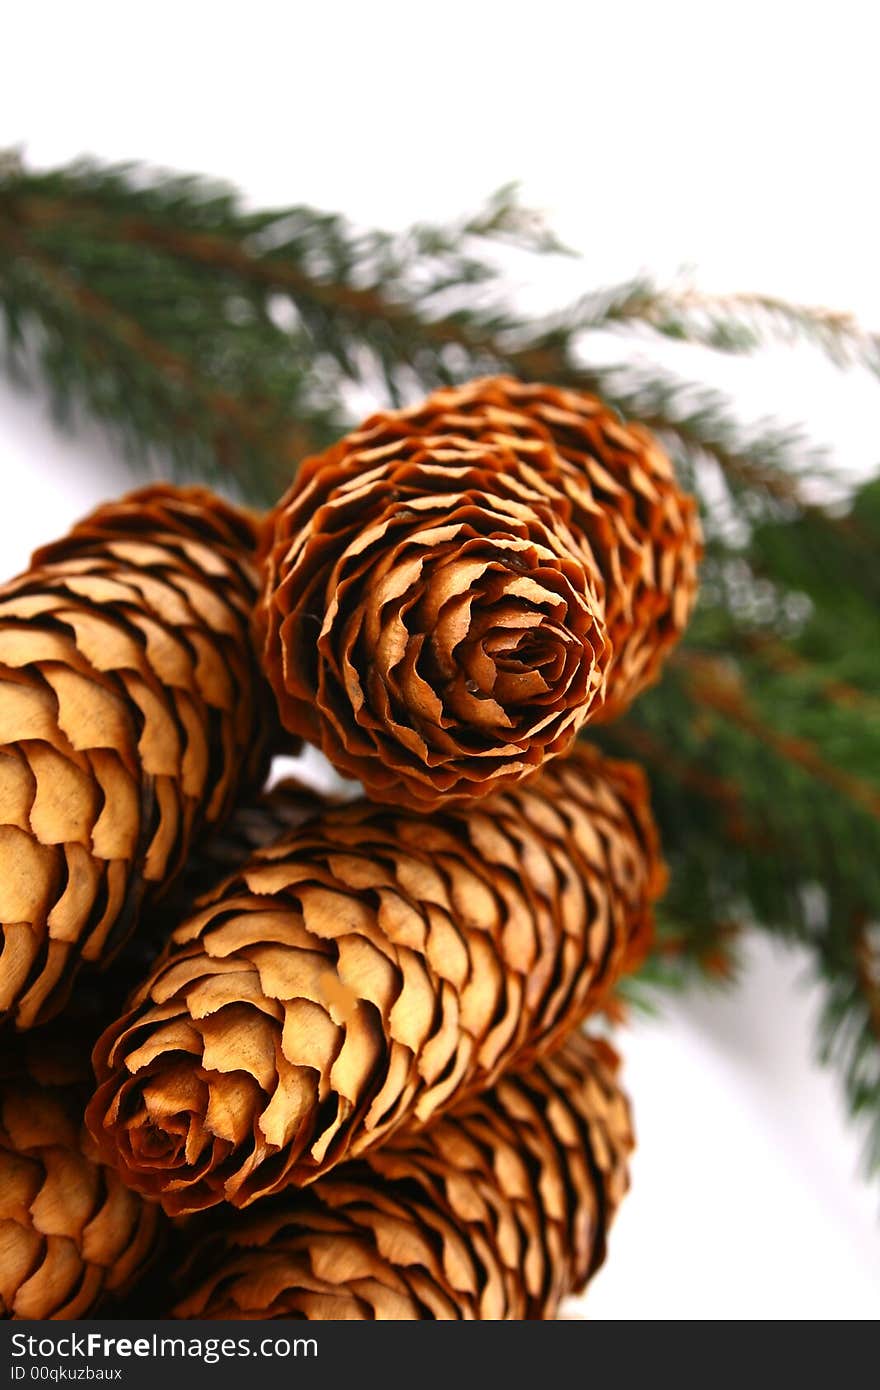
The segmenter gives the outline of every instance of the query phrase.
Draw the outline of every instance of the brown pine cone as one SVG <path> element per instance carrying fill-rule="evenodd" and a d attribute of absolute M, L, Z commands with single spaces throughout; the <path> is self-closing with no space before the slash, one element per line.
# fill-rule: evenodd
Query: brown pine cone
<path fill-rule="evenodd" d="M 603 702 L 593 709 L 590 718 L 604 723 L 620 715 L 642 689 L 657 679 L 664 656 L 683 634 L 695 601 L 702 541 L 696 500 L 678 486 L 671 463 L 656 436 L 639 424 L 622 422 L 616 411 L 591 394 L 497 376 L 438 391 L 411 409 L 374 414 L 350 439 L 350 450 L 384 448 L 402 437 L 446 435 L 503 446 L 546 475 L 546 445 L 553 449 L 552 480 L 568 500 L 571 527 L 588 540 L 604 582 L 605 620 L 613 653 Z"/>
<path fill-rule="evenodd" d="M 132 931 L 145 894 L 155 896 L 181 868 L 196 834 L 223 821 L 242 787 L 260 784 L 266 769 L 271 705 L 249 641 L 249 620 L 255 597 L 255 519 L 202 489 L 155 486 L 99 508 L 62 540 L 35 553 L 29 571 L 0 588 L 0 1014 L 12 1015 L 19 1029 L 46 1020 L 62 1008 L 81 961 L 106 961 Z"/>
<path fill-rule="evenodd" d="M 380 448 L 361 447 L 357 434 L 308 464 L 267 525 L 265 587 L 256 619 L 266 666 L 286 729 L 316 742 L 339 770 L 361 780 L 372 798 L 423 810 L 486 794 L 537 769 L 545 759 L 566 751 L 585 721 L 601 702 L 611 650 L 607 642 L 598 576 L 590 549 L 569 527 L 570 505 L 546 479 L 553 474 L 553 450 L 539 443 L 527 469 L 513 448 L 474 441 L 396 437 Z"/>
<path fill-rule="evenodd" d="M 112 1297 L 120 1296 L 147 1265 L 158 1244 L 165 1221 L 160 1211 L 128 1189 L 114 1169 L 101 1163 L 81 1119 L 91 1077 L 87 1057 L 77 1058 L 75 1047 L 48 1046 L 42 1037 L 39 1050 L 14 1046 L 11 1054 L 16 1066 L 12 1076 L 9 1056 L 0 1083 L 0 1317 L 18 1319 L 72 1319 L 84 1317 Z"/>
<path fill-rule="evenodd" d="M 564 752 L 575 725 L 616 717 L 658 674 L 663 655 L 681 635 L 693 607 L 701 545 L 696 503 L 678 487 L 669 460 L 654 437 L 640 425 L 627 425 L 592 395 L 491 377 L 435 393 L 413 409 L 377 414 L 323 455 L 307 460 L 267 523 L 265 579 L 256 625 L 284 726 L 318 744 L 339 769 L 360 779 L 374 798 L 422 808 L 438 804 L 442 795 L 479 796 L 534 769 L 547 757 Z M 535 552 L 504 546 L 510 516 L 492 503 L 493 492 L 519 498 L 565 523 L 568 553 L 579 543 L 581 564 L 597 573 L 602 609 L 595 617 L 593 663 L 607 680 L 581 692 L 564 658 L 577 651 L 547 599 L 528 594 L 522 577 L 537 579 Z M 467 481 L 479 493 L 482 529 L 491 531 L 493 568 L 479 568 L 471 534 L 463 524 L 450 539 L 443 523 L 471 517 L 462 507 L 475 499 L 463 488 L 452 507 L 463 459 L 475 451 L 483 459 L 498 455 L 496 473 Z M 438 476 L 445 466 L 454 474 L 445 484 Z M 608 640 L 600 654 L 594 647 L 600 634 Z M 572 696 L 586 695 L 573 715 Z M 585 644 L 586 676 L 594 675 Z"/>
<path fill-rule="evenodd" d="M 553 1057 L 455 1109 L 419 1135 L 401 1136 L 367 1158 L 320 1180 L 305 1194 L 280 1196 L 243 1216 L 229 1217 L 197 1246 L 177 1285 L 186 1293 L 171 1315 L 183 1318 L 234 1319 L 542 1319 L 555 1317 L 561 1298 L 582 1288 L 604 1259 L 608 1227 L 628 1185 L 627 1160 L 634 1144 L 629 1107 L 616 1081 L 617 1059 L 608 1045 L 576 1034 Z"/>
<path fill-rule="evenodd" d="M 225 1200 L 240 1208 L 291 1183 L 307 1184 L 347 1157 L 357 1157 L 401 1127 L 421 1127 L 463 1095 L 491 1087 L 505 1070 L 549 1051 L 597 1004 L 645 948 L 663 872 L 644 779 L 639 769 L 584 748 L 486 805 L 460 807 L 428 820 L 363 802 L 330 813 L 257 855 L 174 933 L 171 949 L 134 997 L 129 1012 L 99 1039 L 94 1057 L 99 1086 L 86 1116 L 94 1136 L 131 1186 L 160 1200 L 171 1215 L 192 1212 Z"/>

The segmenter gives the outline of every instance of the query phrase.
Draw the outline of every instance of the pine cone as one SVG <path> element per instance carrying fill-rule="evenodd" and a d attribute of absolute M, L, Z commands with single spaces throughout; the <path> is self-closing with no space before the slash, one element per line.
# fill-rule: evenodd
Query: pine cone
<path fill-rule="evenodd" d="M 438 804 L 443 794 L 478 797 L 535 769 L 545 758 L 565 751 L 576 729 L 588 719 L 612 719 L 657 675 L 664 653 L 681 636 L 693 605 L 701 543 L 695 502 L 678 487 L 669 461 L 655 438 L 638 425 L 624 425 L 602 402 L 588 395 L 499 377 L 437 392 L 413 409 L 377 414 L 326 453 L 307 461 L 268 522 L 263 596 L 257 615 L 258 634 L 284 726 L 318 744 L 339 769 L 362 780 L 373 797 L 425 809 Z M 578 652 L 571 601 L 564 611 L 533 588 L 544 553 L 525 546 L 521 527 L 495 496 L 527 503 L 546 521 L 548 511 L 565 528 L 564 546 L 589 573 L 603 603 L 582 643 L 586 689 L 574 679 L 568 660 Z M 463 470 L 474 451 L 482 466 L 478 475 Z M 475 551 L 473 524 L 492 545 Z"/>
<path fill-rule="evenodd" d="M 172 948 L 134 998 L 130 1010 L 97 1044 L 94 1058 L 99 1085 L 87 1115 L 93 1135 L 133 1188 L 159 1199 L 171 1215 L 192 1212 L 225 1200 L 240 1208 L 291 1183 L 308 1183 L 345 1158 L 358 1156 L 403 1126 L 418 1127 L 466 1094 L 491 1087 L 506 1068 L 547 1052 L 606 995 L 621 971 L 632 966 L 645 947 L 663 874 L 642 772 L 585 748 L 487 805 L 454 809 L 430 821 L 363 802 L 330 813 L 257 855 L 174 933 Z"/>
<path fill-rule="evenodd" d="M 608 1045 L 575 1034 L 557 1054 L 527 1073 L 502 1080 L 494 1090 L 459 1107 L 418 1136 L 400 1137 L 364 1160 L 322 1179 L 304 1195 L 278 1197 L 242 1217 L 230 1218 L 198 1245 L 178 1284 L 188 1292 L 173 1312 L 176 1317 L 220 1319 L 537 1319 L 554 1317 L 563 1296 L 582 1288 L 603 1261 L 608 1227 L 628 1185 L 627 1160 L 634 1144 L 628 1106 L 616 1082 L 617 1060 Z"/>
<path fill-rule="evenodd" d="M 81 961 L 106 961 L 131 932 L 145 893 L 156 895 L 182 866 L 196 834 L 223 821 L 243 785 L 262 781 L 272 721 L 248 635 L 255 594 L 255 519 L 203 490 L 156 486 L 100 508 L 62 540 L 37 552 L 28 571 L 0 589 L 0 1015 L 12 1014 L 21 1029 L 45 1020 L 62 1008 Z"/>
<path fill-rule="evenodd" d="M 264 595 L 256 618 L 266 666 L 285 727 L 316 742 L 339 770 L 361 780 L 372 798 L 424 810 L 448 804 L 450 798 L 480 797 L 538 768 L 545 759 L 565 751 L 603 697 L 606 668 L 610 659 L 595 561 L 586 544 L 569 530 L 569 504 L 548 482 L 555 454 L 542 444 L 527 468 L 511 448 L 464 440 L 395 438 L 383 448 L 361 447 L 357 434 L 308 464 L 269 524 Z"/>
<path fill-rule="evenodd" d="M 548 445 L 554 454 L 550 468 L 553 483 L 567 497 L 571 527 L 589 543 L 604 581 L 605 619 L 613 656 L 608 674 L 604 701 L 593 709 L 590 718 L 605 723 L 621 714 L 643 688 L 657 680 L 664 655 L 682 636 L 694 604 L 702 542 L 696 500 L 678 486 L 670 460 L 655 435 L 637 423 L 622 423 L 617 412 L 587 393 L 502 377 L 480 379 L 458 388 L 441 389 L 410 409 L 375 414 L 350 439 L 351 450 L 381 449 L 403 437 L 449 435 L 458 440 L 479 441 L 508 449 L 546 476 Z"/>
<path fill-rule="evenodd" d="M 160 1211 L 126 1188 L 118 1174 L 97 1159 L 92 1142 L 82 1124 L 82 1112 L 90 1088 L 87 1056 L 80 1060 L 67 1042 L 63 1053 L 40 1038 L 40 1052 L 15 1047 L 0 1081 L 0 1317 L 18 1319 L 67 1319 L 84 1317 L 112 1296 L 121 1295 L 145 1267 L 157 1247 L 164 1222 Z M 9 1074 L 14 1059 L 15 1076 Z"/>

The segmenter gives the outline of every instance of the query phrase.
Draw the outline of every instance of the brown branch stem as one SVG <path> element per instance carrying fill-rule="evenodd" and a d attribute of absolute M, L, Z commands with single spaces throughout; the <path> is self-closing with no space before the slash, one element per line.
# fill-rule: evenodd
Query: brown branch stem
<path fill-rule="evenodd" d="M 724 660 L 689 650 L 680 650 L 674 658 L 676 666 L 686 677 L 696 702 L 716 711 L 750 733 L 767 747 L 801 768 L 811 776 L 857 804 L 876 818 L 880 819 L 880 792 L 870 784 L 827 762 L 809 739 L 784 733 L 767 724 L 749 701 L 737 672 Z"/>

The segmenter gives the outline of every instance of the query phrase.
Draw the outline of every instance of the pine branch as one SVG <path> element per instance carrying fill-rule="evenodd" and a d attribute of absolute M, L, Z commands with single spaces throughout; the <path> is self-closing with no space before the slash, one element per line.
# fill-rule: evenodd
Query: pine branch
<path fill-rule="evenodd" d="M 115 354 L 146 362 L 155 372 L 169 394 L 182 389 L 186 397 L 252 431 L 255 422 L 247 416 L 240 403 L 218 392 L 210 381 L 198 377 L 186 360 L 150 338 L 135 320 L 118 311 L 113 304 L 67 275 L 47 258 L 30 247 L 25 239 L 12 226 L 0 227 L 0 245 L 33 272 L 35 279 L 48 294 L 41 308 L 47 322 L 51 319 L 53 299 L 56 315 L 78 316 L 86 334 L 86 351 L 91 354 L 96 365 Z"/>
<path fill-rule="evenodd" d="M 632 303 L 629 316 L 669 338 L 699 344 L 727 353 L 751 353 L 775 342 L 791 345 L 800 341 L 817 349 L 842 370 L 857 366 L 880 376 L 880 336 L 867 332 L 851 314 L 818 307 L 795 305 L 774 296 L 752 293 L 710 295 L 693 287 L 660 289 L 650 285 L 638 301 Z"/>
<path fill-rule="evenodd" d="M 691 929 L 693 940 L 710 942 L 720 923 L 733 920 L 800 941 L 811 953 L 816 974 L 826 986 L 821 1051 L 842 1073 L 851 1109 L 866 1121 L 869 1165 L 880 1166 L 880 1012 L 877 1007 L 880 960 L 876 924 L 880 917 L 880 720 L 871 673 L 877 665 L 875 571 L 863 576 L 864 600 L 855 583 L 830 606 L 818 604 L 780 637 L 786 592 L 780 588 L 774 612 L 766 588 L 767 556 L 798 557 L 817 596 L 831 583 L 826 547 L 824 564 L 804 546 L 803 533 L 814 534 L 814 517 L 776 522 L 762 533 L 760 551 L 762 574 L 741 581 L 754 587 L 764 606 L 711 607 L 712 589 L 697 618 L 691 644 L 673 661 L 662 684 L 641 701 L 622 724 L 603 731 L 603 740 L 615 753 L 637 752 L 650 770 L 673 877 L 665 912 Z M 868 485 L 857 498 L 852 512 L 865 536 L 875 486 Z M 841 655 L 848 657 L 852 682 L 840 699 Z M 874 632 L 873 645 L 861 645 L 862 613 Z M 852 615 L 852 625 L 840 620 L 841 599 Z"/>
<path fill-rule="evenodd" d="M 824 699 L 837 706 L 855 708 L 869 717 L 880 719 L 880 697 L 866 692 L 853 684 L 829 675 L 801 656 L 786 643 L 771 635 L 763 634 L 744 634 L 743 648 L 771 671 L 795 676 L 809 686 L 814 686 Z"/>
<path fill-rule="evenodd" d="M 257 215 L 245 212 L 232 191 L 193 179 L 151 180 L 135 168 L 105 169 L 84 164 L 44 175 L 20 173 L 0 181 L 0 218 L 47 259 L 60 256 L 72 273 L 86 274 L 96 293 L 107 278 L 110 298 L 132 292 L 139 252 L 157 256 L 168 288 L 178 302 L 215 290 L 218 337 L 229 336 L 229 311 L 247 304 L 272 327 L 277 296 L 286 297 L 295 316 L 294 329 L 271 349 L 298 363 L 305 378 L 317 352 L 332 362 L 314 444 L 325 442 L 326 402 L 344 395 L 344 386 L 380 378 L 392 403 L 447 381 L 503 370 L 528 379 L 599 388 L 614 405 L 675 437 L 685 450 L 697 448 L 711 455 L 735 484 L 761 488 L 771 499 L 798 501 L 792 461 L 800 453 L 799 474 L 823 465 L 824 459 L 805 450 L 802 434 L 768 427 L 751 437 L 736 424 L 722 395 L 658 371 L 638 376 L 625 369 L 585 366 L 584 335 L 639 316 L 651 299 L 648 282 L 640 279 L 584 296 L 568 313 L 526 321 L 498 302 L 502 284 L 490 265 L 468 253 L 471 241 L 490 242 L 522 223 L 524 215 L 507 189 L 483 212 L 457 228 L 420 228 L 397 240 L 379 233 L 356 234 L 341 220 L 301 207 Z M 267 438 L 257 458 L 239 441 L 249 476 L 264 466 L 261 492 L 268 501 L 277 487 L 272 455 L 290 456 L 285 429 L 297 420 L 299 438 L 307 437 L 313 409 L 309 391 L 299 390 L 286 401 L 273 396 L 278 434 Z M 180 334 L 180 323 L 161 318 L 143 296 L 131 312 L 154 320 L 154 338 Z M 185 344 L 195 379 L 214 364 L 207 362 L 194 332 Z M 552 239 L 541 233 L 519 239 L 538 255 L 557 248 Z M 474 307 L 474 286 L 492 290 L 488 307 Z M 131 255 L 131 281 L 118 274 L 126 247 Z M 455 311 L 437 314 L 437 305 L 458 295 Z M 162 444 L 172 430 L 158 412 Z M 186 455 L 177 420 L 178 454 Z"/>
<path fill-rule="evenodd" d="M 851 775 L 826 760 L 810 740 L 791 736 L 765 722 L 751 704 L 743 687 L 742 675 L 730 664 L 716 657 L 709 657 L 684 649 L 672 659 L 684 670 L 696 703 L 716 711 L 751 734 L 768 748 L 804 770 L 811 777 L 851 800 L 880 821 L 880 791 L 859 777 Z"/>
<path fill-rule="evenodd" d="M 703 455 L 715 460 L 732 489 L 752 491 L 778 502 L 810 509 L 799 484 L 828 467 L 827 453 L 809 442 L 800 427 L 781 427 L 770 422 L 749 430 L 736 416 L 723 392 L 681 378 L 659 367 L 633 369 L 622 363 L 600 368 L 584 368 L 570 377 L 569 384 L 590 387 L 612 401 L 624 414 L 661 433 L 684 455 Z"/>

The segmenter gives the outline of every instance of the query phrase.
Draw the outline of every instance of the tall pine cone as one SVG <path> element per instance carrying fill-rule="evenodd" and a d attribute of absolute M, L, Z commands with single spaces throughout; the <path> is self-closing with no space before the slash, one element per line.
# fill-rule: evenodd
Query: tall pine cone
<path fill-rule="evenodd" d="M 589 714 L 602 702 L 609 648 L 595 563 L 586 543 L 569 529 L 570 507 L 546 479 L 553 474 L 553 451 L 545 446 L 536 467 L 507 446 L 454 439 L 395 438 L 375 448 L 356 434 L 308 464 L 269 524 L 264 595 L 257 617 L 266 666 L 286 728 L 317 743 L 338 769 L 361 780 L 371 797 L 421 810 L 448 804 L 449 798 L 481 797 L 537 768 L 545 759 L 567 750 Z"/>
<path fill-rule="evenodd" d="M 428 821 L 363 802 L 329 813 L 255 856 L 174 933 L 173 942 L 121 1020 L 106 1031 L 94 1051 L 98 1086 L 87 1120 L 105 1155 L 137 1190 L 158 1198 L 172 1215 L 192 1212 L 225 1200 L 242 1207 L 289 1184 L 310 1182 L 344 1158 L 358 1156 L 400 1127 L 422 1126 L 465 1094 L 487 1088 L 507 1069 L 548 1051 L 600 1001 L 645 947 L 663 874 L 642 772 L 585 748 L 487 805 L 453 809 Z"/>
<path fill-rule="evenodd" d="M 627 1159 L 634 1144 L 628 1106 L 616 1082 L 617 1061 L 609 1046 L 576 1034 L 554 1056 L 523 1075 L 505 1077 L 492 1091 L 463 1104 L 421 1134 L 396 1138 L 378 1152 L 319 1181 L 305 1194 L 280 1196 L 243 1216 L 228 1218 L 198 1246 L 178 1282 L 187 1293 L 174 1310 L 176 1317 L 250 1319 L 552 1319 L 563 1296 L 582 1288 L 604 1259 L 607 1230 L 628 1184 Z"/>
<path fill-rule="evenodd" d="M 163 1223 L 162 1213 L 127 1188 L 115 1170 L 99 1162 L 81 1120 L 90 1076 L 87 1057 L 79 1060 L 69 1046 L 48 1045 L 42 1037 L 39 1050 L 13 1046 L 14 1075 L 8 1057 L 0 1083 L 0 1317 L 17 1319 L 82 1318 L 112 1295 L 121 1295 L 147 1264 L 157 1245 Z"/>
<path fill-rule="evenodd" d="M 242 787 L 264 776 L 272 719 L 249 639 L 249 620 L 255 597 L 255 519 L 203 490 L 155 486 L 98 509 L 62 540 L 37 552 L 28 571 L 0 589 L 0 1016 L 10 1013 L 22 1029 L 49 1018 L 62 1007 L 81 961 L 106 961 L 132 931 L 145 893 L 154 895 L 180 870 L 196 834 L 223 821 Z"/>

